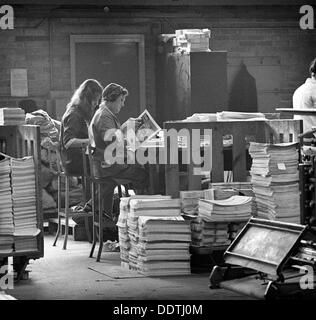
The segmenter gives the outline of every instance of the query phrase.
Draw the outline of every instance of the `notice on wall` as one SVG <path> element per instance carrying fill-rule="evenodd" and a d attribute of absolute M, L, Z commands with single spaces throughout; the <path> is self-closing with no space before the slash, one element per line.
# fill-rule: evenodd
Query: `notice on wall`
<path fill-rule="evenodd" d="M 11 69 L 11 96 L 20 97 L 27 97 L 28 95 L 28 90 L 27 73 L 27 69 L 17 68 L 13 68 L 15 69 Z"/>

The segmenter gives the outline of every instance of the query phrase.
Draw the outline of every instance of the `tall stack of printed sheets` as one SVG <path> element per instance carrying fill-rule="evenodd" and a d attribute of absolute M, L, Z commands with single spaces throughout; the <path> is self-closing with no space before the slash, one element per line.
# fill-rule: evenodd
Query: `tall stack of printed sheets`
<path fill-rule="evenodd" d="M 190 224 L 181 217 L 180 200 L 165 196 L 153 195 L 155 196 L 134 196 L 121 202 L 121 210 L 118 224 L 120 241 L 124 246 L 121 257 L 126 266 L 127 257 L 130 270 L 131 268 L 147 276 L 181 275 L 190 273 L 190 263 L 189 246 L 191 239 Z"/>
<path fill-rule="evenodd" d="M 0 108 L 0 125 L 20 125 L 25 124 L 25 112 L 23 109 L 19 108 Z"/>
<path fill-rule="evenodd" d="M 265 219 L 278 220 L 286 222 L 299 223 L 300 219 L 299 186 L 298 157 L 297 144 L 293 143 L 268 144 L 250 142 L 249 152 L 252 158 L 252 164 L 251 171 L 253 190 L 255 194 L 258 216 Z"/>
<path fill-rule="evenodd" d="M 4 159 L 0 161 L 0 253 L 9 253 L 13 251 L 14 233 L 14 229 L 12 207 L 11 187 L 10 178 L 10 171 L 11 173 L 10 160 L 8 159 Z"/>
<path fill-rule="evenodd" d="M 37 240 L 36 236 L 39 231 L 37 228 L 36 205 L 36 195 L 35 172 L 34 162 L 33 157 L 26 157 L 17 159 L 11 158 L 11 179 L 12 189 L 13 211 L 15 229 L 14 233 L 15 239 L 15 251 L 32 251 L 37 250 Z"/>

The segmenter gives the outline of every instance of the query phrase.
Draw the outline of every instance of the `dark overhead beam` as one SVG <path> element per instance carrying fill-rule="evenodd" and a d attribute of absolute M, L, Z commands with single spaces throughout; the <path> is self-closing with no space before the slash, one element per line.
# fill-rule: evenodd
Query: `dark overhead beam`
<path fill-rule="evenodd" d="M 88 0 L 84 1 L 76 0 L 1 0 L 1 5 L 7 4 L 12 5 L 53 5 L 60 6 L 58 5 L 81 6 L 85 5 L 100 6 L 147 6 L 190 6 L 194 7 L 199 6 L 244 6 L 242 5 L 264 6 L 279 5 L 283 6 L 302 5 L 307 4 L 308 1 L 304 0 Z"/>

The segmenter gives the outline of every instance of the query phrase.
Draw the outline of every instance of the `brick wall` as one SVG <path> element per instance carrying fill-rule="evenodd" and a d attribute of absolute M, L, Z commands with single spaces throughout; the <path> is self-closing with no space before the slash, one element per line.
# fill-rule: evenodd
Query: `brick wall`
<path fill-rule="evenodd" d="M 123 12 L 117 12 L 104 17 L 101 12 L 96 13 L 72 10 L 56 11 L 48 17 L 48 11 L 38 7 L 34 15 L 25 12 L 23 8 L 16 11 L 15 30 L 0 30 L 0 106 L 16 106 L 20 98 L 10 96 L 10 68 L 28 68 L 28 78 L 29 98 L 34 98 L 40 107 L 46 107 L 46 101 L 57 96 L 66 99 L 71 96 L 69 39 L 71 34 L 129 34 L 138 33 L 145 34 L 146 103 L 154 114 L 156 101 L 155 86 L 155 76 L 159 69 L 156 65 L 157 35 L 161 33 L 173 33 L 176 28 L 210 28 L 212 32 L 210 46 L 212 50 L 228 50 L 228 79 L 230 85 L 242 60 L 256 79 L 258 77 L 257 85 L 258 93 L 271 97 L 271 101 L 278 101 L 278 107 L 291 107 L 291 96 L 296 87 L 302 83 L 308 75 L 308 64 L 315 55 L 316 30 L 303 31 L 299 27 L 299 7 L 276 7 L 198 7 L 189 9 L 169 8 Z M 262 111 L 270 112 L 273 107 L 269 102 Z M 275 90 L 270 91 L 272 85 L 269 81 L 269 73 Z"/>

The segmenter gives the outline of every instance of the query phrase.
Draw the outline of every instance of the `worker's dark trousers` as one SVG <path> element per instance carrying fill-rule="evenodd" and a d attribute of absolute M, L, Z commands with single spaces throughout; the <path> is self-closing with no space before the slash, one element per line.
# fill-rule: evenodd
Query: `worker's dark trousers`
<path fill-rule="evenodd" d="M 117 185 L 116 179 L 123 179 L 128 181 L 133 184 L 134 189 L 139 190 L 145 190 L 148 185 L 148 175 L 145 169 L 140 166 L 136 164 L 132 165 L 122 164 L 114 164 L 109 167 L 102 168 L 99 161 L 93 161 L 93 172 L 95 177 L 102 178 L 103 181 L 101 189 L 101 196 L 103 200 L 103 210 L 111 216 L 112 212 L 113 204 L 113 197 L 115 188 Z"/>

